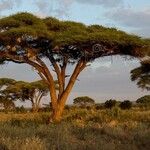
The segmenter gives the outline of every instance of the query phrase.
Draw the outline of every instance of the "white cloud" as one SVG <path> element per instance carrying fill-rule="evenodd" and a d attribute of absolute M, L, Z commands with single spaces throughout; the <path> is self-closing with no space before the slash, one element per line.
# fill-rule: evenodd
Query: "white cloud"
<path fill-rule="evenodd" d="M 68 16 L 71 6 L 75 3 L 81 4 L 85 4 L 86 6 L 86 4 L 95 5 L 101 6 L 107 8 L 112 8 L 117 7 L 123 5 L 123 0 L 50 0 L 52 1 L 46 0 L 38 0 L 33 2 L 38 8 L 40 12 L 40 13 L 44 14 L 48 14 L 51 13 L 55 14 L 55 16 L 59 17 Z"/>
<path fill-rule="evenodd" d="M 22 2 L 22 0 L 0 0 L 0 13 L 3 13 L 1 12 L 13 9 L 14 5 L 15 6 L 19 7 Z"/>
<path fill-rule="evenodd" d="M 46 16 L 46 15 L 50 10 L 50 5 L 51 5 L 48 0 L 43 1 L 39 0 L 35 1 L 32 3 L 35 4 L 37 6 L 38 10 L 37 14 L 40 14 L 40 16 Z"/>
<path fill-rule="evenodd" d="M 131 32 L 137 33 L 144 36 L 148 37 L 149 36 L 150 38 L 150 7 L 146 7 L 148 8 L 144 8 L 140 10 L 136 10 L 129 8 L 126 9 L 122 8 L 118 9 L 114 11 L 110 11 L 106 13 L 106 17 L 111 18 L 109 19 L 113 20 L 123 26 L 126 27 L 132 28 Z"/>
<path fill-rule="evenodd" d="M 115 7 L 123 4 L 123 0 L 73 0 L 76 1 L 79 3 L 88 4 L 101 5 L 105 7 Z"/>
<path fill-rule="evenodd" d="M 11 0 L 1 0 L 0 3 L 0 13 L 3 11 L 10 9 L 11 9 L 13 5 L 13 1 Z"/>
<path fill-rule="evenodd" d="M 43 1 L 44 0 L 37 0 L 36 2 L 32 2 L 37 6 L 39 12 L 36 14 L 42 14 L 42 16 L 45 16 L 51 14 L 49 15 L 53 14 L 54 16 L 59 17 L 67 16 L 69 12 L 70 8 L 71 7 L 74 0 L 50 0 L 52 1 L 47 0 Z"/>

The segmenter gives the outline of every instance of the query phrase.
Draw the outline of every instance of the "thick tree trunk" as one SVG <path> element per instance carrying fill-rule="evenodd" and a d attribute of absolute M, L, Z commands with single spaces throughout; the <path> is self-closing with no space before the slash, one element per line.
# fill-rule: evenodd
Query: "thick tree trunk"
<path fill-rule="evenodd" d="M 48 121 L 48 123 L 59 123 L 61 121 L 63 113 L 64 107 L 66 105 L 62 104 L 57 104 L 57 107 L 51 109 L 53 109 L 53 110 L 51 115 Z"/>

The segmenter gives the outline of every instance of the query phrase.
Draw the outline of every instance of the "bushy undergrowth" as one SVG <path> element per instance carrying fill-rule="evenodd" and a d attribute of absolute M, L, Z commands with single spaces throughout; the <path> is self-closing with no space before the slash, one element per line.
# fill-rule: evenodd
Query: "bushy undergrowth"
<path fill-rule="evenodd" d="M 53 124 L 47 125 L 45 122 L 49 115 L 49 113 L 30 113 L 20 114 L 6 113 L 8 114 L 0 113 L 0 150 L 63 150 L 131 150 L 148 150 L 150 146 L 150 110 L 145 111 L 133 110 L 122 110 L 118 107 L 114 107 L 113 109 L 109 110 L 83 109 L 77 109 L 77 108 L 66 110 L 62 121 L 60 124 Z"/>

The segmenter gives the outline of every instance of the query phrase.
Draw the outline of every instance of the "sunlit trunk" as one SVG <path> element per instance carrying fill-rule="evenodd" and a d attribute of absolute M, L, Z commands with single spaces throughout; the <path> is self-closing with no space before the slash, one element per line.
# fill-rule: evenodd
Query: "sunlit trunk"
<path fill-rule="evenodd" d="M 54 106 L 52 103 L 52 113 L 49 119 L 49 123 L 57 123 L 61 121 L 64 109 L 66 100 L 67 100 L 67 97 L 64 97 L 64 98 L 60 100 L 57 104 L 57 105 Z"/>
<path fill-rule="evenodd" d="M 64 108 L 64 106 L 58 106 L 55 110 L 54 108 L 51 116 L 49 122 L 57 123 L 61 121 Z"/>
<path fill-rule="evenodd" d="M 32 103 L 32 112 L 38 112 L 39 108 L 39 105 L 38 105 L 34 103 Z"/>

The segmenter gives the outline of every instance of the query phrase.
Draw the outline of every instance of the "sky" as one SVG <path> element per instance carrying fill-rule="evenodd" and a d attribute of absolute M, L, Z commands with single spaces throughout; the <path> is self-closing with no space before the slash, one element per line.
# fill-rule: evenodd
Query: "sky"
<path fill-rule="evenodd" d="M 70 20 L 74 21 L 81 22 L 87 25 L 94 24 L 98 24 L 123 30 L 129 33 L 135 34 L 145 38 L 150 38 L 150 0 L 0 0 L 0 17 L 2 17 L 17 13 L 18 12 L 30 12 L 40 17 L 44 17 L 51 16 L 55 17 L 61 20 Z M 78 96 L 82 96 L 87 95 L 95 99 L 97 102 L 104 101 L 111 98 L 115 98 L 120 100 L 129 99 L 134 100 L 139 97 L 149 93 L 137 88 L 135 83 L 130 81 L 130 71 L 140 65 L 139 64 L 138 60 L 133 59 L 131 60 L 127 60 L 119 56 L 112 57 L 114 58 L 107 57 L 96 60 L 92 65 L 83 72 L 79 78 L 81 80 L 77 82 L 69 99 L 69 103 L 71 103 L 73 98 Z M 38 75 L 35 72 L 30 66 L 26 65 L 19 65 L 12 63 L 10 63 L 0 67 L 0 77 L 7 77 L 14 78 L 20 80 L 32 81 L 39 79 Z M 47 98 L 45 98 L 45 102 L 48 102 Z M 71 69 L 69 66 L 69 72 Z"/>

